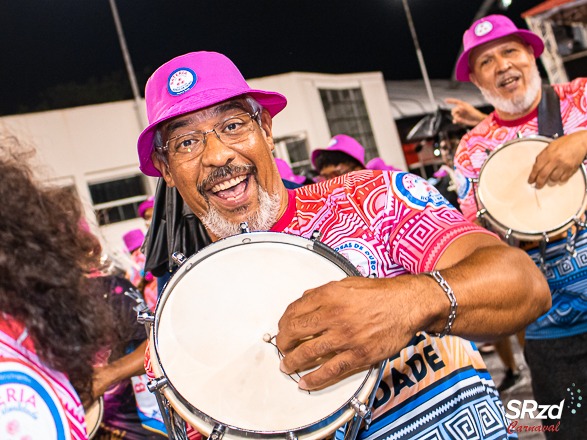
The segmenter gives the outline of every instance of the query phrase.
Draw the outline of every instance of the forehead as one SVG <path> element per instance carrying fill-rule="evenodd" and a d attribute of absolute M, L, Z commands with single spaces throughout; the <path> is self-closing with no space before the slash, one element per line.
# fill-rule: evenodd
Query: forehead
<path fill-rule="evenodd" d="M 504 37 L 488 42 L 477 47 L 472 50 L 469 56 L 469 63 L 472 67 L 477 59 L 483 56 L 489 55 L 493 52 L 498 51 L 505 46 L 510 45 L 515 45 L 521 47 L 526 51 L 531 52 L 527 45 L 520 37 L 513 35 Z"/>

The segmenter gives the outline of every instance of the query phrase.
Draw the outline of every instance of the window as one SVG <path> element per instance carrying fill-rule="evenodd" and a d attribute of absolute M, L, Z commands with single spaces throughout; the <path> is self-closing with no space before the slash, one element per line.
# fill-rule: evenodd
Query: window
<path fill-rule="evenodd" d="M 292 135 L 274 139 L 278 156 L 287 160 L 291 165 L 292 169 L 295 174 L 305 174 L 313 169 L 309 158 L 306 135 L 305 134 Z"/>
<path fill-rule="evenodd" d="M 364 100 L 362 92 L 360 88 L 355 88 L 351 89 L 319 89 L 322 102 L 324 108 L 330 131 L 333 136 L 337 134 L 345 134 L 354 138 L 365 148 L 365 160 L 367 161 L 379 155 Z"/>
<path fill-rule="evenodd" d="M 138 216 L 137 211 L 138 205 L 147 198 L 147 191 L 143 176 L 139 174 L 137 175 L 89 184 L 89 189 L 96 214 L 97 219 L 100 226 L 132 219 Z"/>

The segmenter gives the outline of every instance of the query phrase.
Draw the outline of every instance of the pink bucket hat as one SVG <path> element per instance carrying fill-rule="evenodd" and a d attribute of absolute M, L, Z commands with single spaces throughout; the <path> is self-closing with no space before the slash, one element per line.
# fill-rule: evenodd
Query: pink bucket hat
<path fill-rule="evenodd" d="M 211 106 L 234 97 L 246 94 L 258 101 L 273 117 L 286 106 L 287 100 L 283 95 L 275 92 L 251 89 L 238 69 L 226 56 L 218 53 L 201 51 L 189 53 L 172 59 L 157 69 L 147 82 L 145 90 L 145 100 L 149 125 L 138 137 L 138 152 L 141 171 L 147 175 L 157 177 L 161 176 L 151 160 L 154 133 L 158 124 L 175 117 Z"/>
<path fill-rule="evenodd" d="M 144 215 L 147 209 L 155 207 L 154 206 L 154 197 L 152 196 L 146 200 L 139 205 L 138 208 L 138 213 L 139 217 L 143 217 L 144 219 Z"/>
<path fill-rule="evenodd" d="M 365 166 L 365 151 L 362 145 L 352 137 L 342 134 L 338 134 L 333 137 L 325 149 L 317 149 L 312 152 L 311 157 L 312 164 L 316 169 L 316 161 L 319 155 L 326 151 L 337 151 L 342 152 L 350 156 Z"/>
<path fill-rule="evenodd" d="M 143 231 L 140 229 L 135 229 L 128 232 L 123 235 L 123 240 L 128 251 L 132 253 L 133 251 L 137 249 L 141 246 L 143 242 L 145 237 Z"/>
<path fill-rule="evenodd" d="M 275 158 L 276 165 L 280 175 L 282 179 L 297 183 L 298 184 L 303 184 L 307 178 L 304 176 L 294 174 L 292 169 L 287 162 L 279 158 Z"/>
<path fill-rule="evenodd" d="M 522 39 L 533 48 L 535 57 L 539 57 L 542 53 L 544 49 L 544 44 L 541 38 L 536 34 L 527 30 L 520 29 L 508 18 L 502 15 L 489 15 L 474 22 L 468 30 L 463 34 L 463 52 L 459 57 L 456 64 L 456 79 L 465 82 L 469 81 L 470 68 L 469 67 L 469 55 L 474 48 L 497 39 L 512 35 L 516 35 Z"/>
<path fill-rule="evenodd" d="M 384 160 L 379 157 L 370 160 L 366 165 L 366 169 L 373 170 L 397 171 L 401 171 L 400 169 L 391 165 L 387 165 L 384 161 Z"/>

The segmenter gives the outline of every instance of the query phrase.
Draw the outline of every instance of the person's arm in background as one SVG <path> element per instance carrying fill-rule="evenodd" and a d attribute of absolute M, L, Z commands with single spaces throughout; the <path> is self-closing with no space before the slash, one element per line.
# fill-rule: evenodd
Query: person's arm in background
<path fill-rule="evenodd" d="M 448 98 L 444 100 L 448 104 L 456 106 L 451 109 L 452 122 L 456 124 L 461 124 L 469 127 L 473 127 L 483 120 L 487 115 L 476 108 L 469 103 L 455 98 Z"/>
<path fill-rule="evenodd" d="M 145 340 L 132 352 L 104 366 L 94 367 L 93 390 L 94 397 L 98 397 L 104 394 L 110 386 L 122 380 L 137 376 L 145 373 L 144 363 L 147 340 Z"/>
<path fill-rule="evenodd" d="M 554 140 L 537 156 L 536 161 L 529 177 L 528 183 L 534 184 L 538 190 L 546 185 L 562 184 L 569 180 L 572 175 L 579 170 L 579 166 L 585 159 L 587 155 L 587 130 L 582 130 L 558 138 Z"/>

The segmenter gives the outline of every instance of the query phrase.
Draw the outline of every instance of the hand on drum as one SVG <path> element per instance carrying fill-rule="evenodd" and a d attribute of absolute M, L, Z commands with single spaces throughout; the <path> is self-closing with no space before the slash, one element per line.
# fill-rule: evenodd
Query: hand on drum
<path fill-rule="evenodd" d="M 527 183 L 534 184 L 537 189 L 543 188 L 546 184 L 553 185 L 564 183 L 576 172 L 583 161 L 587 153 L 587 131 L 582 131 L 563 136 L 551 142 L 537 157 L 533 168 Z"/>
<path fill-rule="evenodd" d="M 299 384 L 300 388 L 309 390 L 320 389 L 330 385 L 353 373 L 363 370 L 395 354 L 404 348 L 418 330 L 417 308 L 407 300 L 411 276 L 400 276 L 392 279 L 378 279 L 351 277 L 306 291 L 303 297 L 289 305 L 279 323 L 279 331 L 276 342 L 284 357 L 281 364 L 282 371 L 286 373 L 301 372 L 320 365 L 318 369 L 304 375 Z"/>

